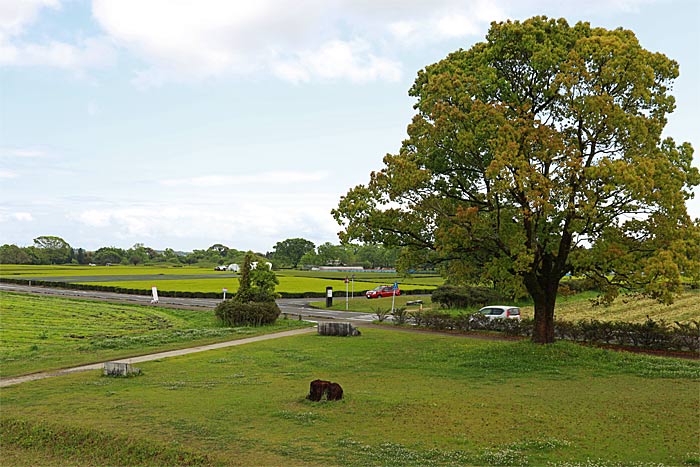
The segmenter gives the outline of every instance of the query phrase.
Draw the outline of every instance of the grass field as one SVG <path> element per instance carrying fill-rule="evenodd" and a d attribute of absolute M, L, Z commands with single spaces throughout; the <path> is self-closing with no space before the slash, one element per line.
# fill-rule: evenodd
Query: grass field
<path fill-rule="evenodd" d="M 94 362 L 122 357 L 240 338 L 303 325 L 296 321 L 279 320 L 276 326 L 261 328 L 224 328 L 217 322 L 212 310 L 199 310 L 195 311 L 110 303 L 0 292 L 0 373 L 3 377 Z"/>
<path fill-rule="evenodd" d="M 586 348 L 563 342 L 543 347 L 526 342 L 494 342 L 430 334 L 364 329 L 362 337 L 340 338 L 305 335 L 140 364 L 145 375 L 132 378 L 107 378 L 95 373 L 74 374 L 1 389 L 3 454 L 0 465 L 358 465 L 451 465 L 668 466 L 695 465 L 700 461 L 698 425 L 700 370 L 699 362 L 657 358 Z M 304 399 L 310 381 L 316 378 L 338 381 L 346 391 L 344 401 L 312 403 Z"/>
<path fill-rule="evenodd" d="M 90 284 L 149 290 L 152 286 L 156 286 L 159 290 L 168 291 L 220 292 L 225 286 L 229 292 L 235 292 L 238 288 L 238 278 L 214 278 L 179 280 L 160 280 L 155 278 L 151 280 L 141 281 L 88 282 Z M 333 288 L 336 292 L 345 290 L 345 283 L 341 280 L 335 280 L 307 277 L 285 276 L 278 276 L 279 284 L 276 288 L 277 292 L 297 293 L 312 292 L 325 293 L 327 285 Z M 354 287 L 356 292 L 372 289 L 377 286 L 377 283 L 355 281 Z M 415 285 L 401 286 L 406 290 L 412 290 L 429 288 L 429 286 Z"/>
<path fill-rule="evenodd" d="M 192 267 L 132 266 L 97 266 L 93 267 L 81 266 L 48 266 L 2 265 L 0 269 L 0 277 L 37 280 L 54 280 L 72 283 L 112 286 L 126 288 L 148 290 L 155 285 L 160 291 L 183 292 L 220 292 L 226 287 L 230 293 L 238 289 L 238 279 L 228 272 L 215 273 L 211 268 Z M 325 293 L 327 285 L 333 287 L 335 291 L 345 291 L 344 279 L 348 274 L 329 271 L 305 271 L 284 270 L 276 272 L 279 282 L 277 292 L 298 293 L 310 292 Z M 403 290 L 431 289 L 443 283 L 443 279 L 438 276 L 421 276 L 403 278 L 394 273 L 371 273 L 355 273 L 354 289 L 358 292 L 371 289 L 381 284 L 391 284 L 398 280 Z"/>
<path fill-rule="evenodd" d="M 644 322 L 647 316 L 657 321 L 664 320 L 670 323 L 677 321 L 682 322 L 687 322 L 691 320 L 700 320 L 700 291 L 690 291 L 680 296 L 670 305 L 661 304 L 652 299 L 642 298 L 634 296 L 620 297 L 610 306 L 593 306 L 591 299 L 598 295 L 594 292 L 586 292 L 566 297 L 558 297 L 555 313 L 555 319 L 574 321 L 584 319 L 594 319 L 602 321 L 611 321 Z M 377 307 L 391 309 L 391 297 L 369 300 L 363 297 L 355 297 L 354 301 L 349 299 L 349 311 L 353 311 L 373 313 Z M 395 301 L 395 306 L 405 306 L 406 302 L 419 298 L 424 301 L 423 306 L 425 310 L 432 309 L 456 314 L 476 311 L 478 307 L 460 310 L 443 310 L 431 304 L 430 296 L 398 296 Z M 523 318 L 532 318 L 534 314 L 534 309 L 531 302 L 522 302 L 514 304 L 521 307 Z M 345 311 L 345 299 L 336 297 L 331 309 Z M 325 301 L 313 301 L 312 305 L 325 310 Z M 418 311 L 418 306 L 408 306 L 409 311 Z"/>

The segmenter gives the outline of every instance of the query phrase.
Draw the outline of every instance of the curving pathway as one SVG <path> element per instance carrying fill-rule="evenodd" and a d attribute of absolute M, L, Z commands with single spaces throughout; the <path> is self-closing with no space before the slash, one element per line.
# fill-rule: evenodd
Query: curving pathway
<path fill-rule="evenodd" d="M 316 331 L 315 327 L 293 330 L 241 339 L 194 347 L 156 353 L 110 361 L 133 364 L 195 353 L 268 340 L 311 333 Z M 27 382 L 73 373 L 102 369 L 105 362 L 96 363 L 69 368 L 64 369 L 6 378 L 0 378 L 0 387 L 5 387 Z"/>

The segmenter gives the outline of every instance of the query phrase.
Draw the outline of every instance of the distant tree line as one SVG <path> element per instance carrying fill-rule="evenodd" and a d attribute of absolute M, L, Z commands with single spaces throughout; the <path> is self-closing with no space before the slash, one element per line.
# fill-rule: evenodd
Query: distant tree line
<path fill-rule="evenodd" d="M 0 264 L 13 264 L 54 265 L 67 264 L 90 265 L 147 265 L 158 264 L 211 266 L 243 263 L 246 252 L 218 243 L 206 249 L 196 249 L 191 252 L 176 251 L 171 248 L 156 250 L 141 243 L 134 244 L 131 248 L 127 249 L 112 246 L 102 247 L 94 251 L 73 247 L 65 240 L 56 236 L 41 236 L 33 239 L 33 245 L 25 247 L 9 244 L 0 245 Z M 375 245 L 333 245 L 329 241 L 317 247 L 313 242 L 302 238 L 292 238 L 277 243 L 271 252 L 254 254 L 254 261 L 271 261 L 275 268 L 310 268 L 320 266 L 362 266 L 366 268 L 394 268 L 401 250 Z"/>

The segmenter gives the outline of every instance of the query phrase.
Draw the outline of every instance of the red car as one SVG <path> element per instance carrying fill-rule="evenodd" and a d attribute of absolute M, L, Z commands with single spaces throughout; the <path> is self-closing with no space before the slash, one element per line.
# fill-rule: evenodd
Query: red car
<path fill-rule="evenodd" d="M 366 296 L 368 299 L 375 298 L 388 297 L 394 295 L 398 296 L 401 294 L 400 289 L 396 288 L 395 290 L 393 286 L 379 286 L 374 289 L 366 292 Z"/>

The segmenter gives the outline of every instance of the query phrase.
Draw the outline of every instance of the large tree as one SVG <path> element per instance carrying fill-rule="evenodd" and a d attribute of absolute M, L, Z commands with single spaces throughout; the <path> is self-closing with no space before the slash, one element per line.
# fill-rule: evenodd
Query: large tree
<path fill-rule="evenodd" d="M 295 268 L 298 266 L 300 260 L 306 253 L 315 250 L 315 244 L 308 240 L 301 238 L 290 238 L 275 244 L 274 249 L 273 258 L 288 264 Z"/>
<path fill-rule="evenodd" d="M 46 260 L 50 264 L 63 264 L 71 261 L 72 249 L 70 245 L 62 238 L 55 236 L 40 236 L 33 240 L 36 248 L 39 249 Z"/>
<path fill-rule="evenodd" d="M 417 111 L 398 154 L 385 156 L 383 169 L 372 173 L 370 183 L 352 188 L 332 213 L 345 228 L 340 235 L 343 241 L 383 242 L 430 261 L 444 261 L 452 276 L 474 281 L 489 280 L 510 292 L 527 291 L 535 303 L 535 342 L 548 343 L 554 341 L 554 311 L 559 282 L 568 273 L 591 276 L 613 296 L 619 285 L 634 287 L 666 301 L 681 288 L 680 273 L 697 269 L 698 236 L 684 205 L 692 187 L 700 183 L 699 171 L 691 166 L 693 148 L 661 137 L 667 116 L 676 105 L 668 90 L 678 74 L 678 64 L 664 55 L 643 50 L 631 30 L 592 28 L 587 22 L 570 26 L 566 21 L 535 17 L 523 22 L 493 23 L 484 42 L 456 52 L 420 71 L 411 91 Z"/>

